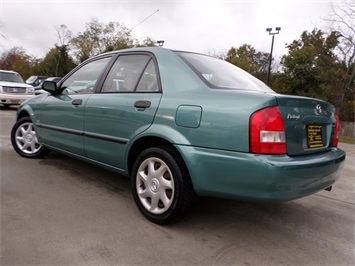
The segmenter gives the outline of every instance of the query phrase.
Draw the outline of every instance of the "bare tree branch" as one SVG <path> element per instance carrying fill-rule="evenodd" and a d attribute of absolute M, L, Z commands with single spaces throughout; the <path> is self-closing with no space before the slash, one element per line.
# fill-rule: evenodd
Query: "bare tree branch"
<path fill-rule="evenodd" d="M 2 32 L 2 28 L 6 27 L 5 26 L 5 23 L 4 22 L 0 20 L 0 47 L 3 47 L 1 40 L 3 39 L 8 40 L 4 34 Z"/>

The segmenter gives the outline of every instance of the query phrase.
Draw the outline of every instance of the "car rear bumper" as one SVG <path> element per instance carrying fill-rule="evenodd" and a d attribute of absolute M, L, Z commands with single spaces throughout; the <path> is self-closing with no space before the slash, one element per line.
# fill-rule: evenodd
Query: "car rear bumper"
<path fill-rule="evenodd" d="M 304 156 L 290 157 L 286 155 L 261 155 L 208 149 L 185 146 L 177 146 L 184 158 L 189 170 L 196 193 L 202 196 L 212 196 L 253 201 L 285 201 L 300 198 L 312 194 L 329 187 L 339 178 L 339 169 L 346 156 L 344 151 L 334 148 L 327 152 Z"/>
<path fill-rule="evenodd" d="M 34 97 L 34 95 L 30 95 L 16 94 L 7 94 L 1 93 L 0 96 L 0 104 L 4 104 L 19 105 L 26 100 L 32 97 Z"/>

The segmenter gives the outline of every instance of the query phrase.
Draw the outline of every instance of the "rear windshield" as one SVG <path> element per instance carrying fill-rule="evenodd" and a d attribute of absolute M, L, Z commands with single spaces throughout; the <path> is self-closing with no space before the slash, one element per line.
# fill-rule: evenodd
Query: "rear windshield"
<path fill-rule="evenodd" d="M 228 62 L 212 57 L 206 55 L 184 52 L 176 52 L 205 82 L 213 88 L 236 89 L 250 90 L 264 92 L 274 92 L 268 86 L 250 74 L 243 70 Z"/>

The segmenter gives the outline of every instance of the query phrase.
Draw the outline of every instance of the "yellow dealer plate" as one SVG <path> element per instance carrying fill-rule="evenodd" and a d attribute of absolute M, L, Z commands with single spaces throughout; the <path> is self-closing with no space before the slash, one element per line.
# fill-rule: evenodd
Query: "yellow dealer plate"
<path fill-rule="evenodd" d="M 322 147 L 324 146 L 323 141 L 323 126 L 321 125 L 308 125 L 307 128 L 307 133 L 308 147 L 311 148 L 315 148 Z"/>

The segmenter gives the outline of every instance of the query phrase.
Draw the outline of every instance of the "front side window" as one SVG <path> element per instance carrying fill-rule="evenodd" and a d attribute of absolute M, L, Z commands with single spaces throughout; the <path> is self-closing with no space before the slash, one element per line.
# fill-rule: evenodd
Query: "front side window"
<path fill-rule="evenodd" d="M 94 88 L 98 79 L 105 68 L 107 64 L 111 59 L 110 56 L 105 58 L 99 59 L 88 63 L 79 69 L 67 79 L 66 79 L 62 85 L 63 90 L 62 94 L 77 94 L 77 93 L 81 94 L 85 93 L 85 94 L 94 92 Z"/>
<path fill-rule="evenodd" d="M 259 80 L 250 74 L 243 70 L 223 60 L 200 54 L 189 53 L 183 52 L 177 52 L 178 55 L 193 68 L 193 69 L 204 81 L 212 87 L 218 88 L 231 89 L 238 89 L 258 91 L 265 92 L 274 92 L 269 87 Z"/>
<path fill-rule="evenodd" d="M 128 92 L 141 91 L 139 92 L 148 91 L 158 91 L 157 78 L 154 63 L 150 56 L 146 55 L 121 55 L 117 60 L 110 71 L 106 79 L 101 92 Z"/>

